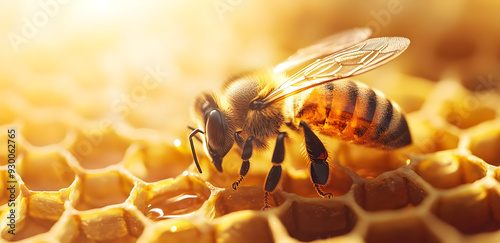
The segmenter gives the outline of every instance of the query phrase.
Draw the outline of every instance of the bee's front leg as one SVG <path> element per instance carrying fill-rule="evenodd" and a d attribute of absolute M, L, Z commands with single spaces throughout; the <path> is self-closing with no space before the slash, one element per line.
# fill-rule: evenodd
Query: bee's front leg
<path fill-rule="evenodd" d="M 320 196 L 330 198 L 334 195 L 330 193 L 325 193 L 321 190 L 320 185 L 324 185 L 328 182 L 329 174 L 329 166 L 327 162 L 328 154 L 325 147 L 321 141 L 303 120 L 299 123 L 303 127 L 307 152 L 311 163 L 310 174 L 311 172 L 311 178 L 314 184 L 315 189 Z"/>
<path fill-rule="evenodd" d="M 270 193 L 274 191 L 278 184 L 280 180 L 282 172 L 281 163 L 283 162 L 285 154 L 284 140 L 287 134 L 285 132 L 281 132 L 278 136 L 276 142 L 275 151 L 274 149 L 272 160 L 273 166 L 269 172 L 266 180 L 264 189 L 265 189 L 264 205 L 263 210 L 264 210 L 270 207 L 268 198 Z"/>
<path fill-rule="evenodd" d="M 240 149 L 243 148 L 245 140 L 244 142 L 243 138 L 240 135 L 240 133 L 243 131 L 236 131 L 234 135 L 235 142 Z"/>
<path fill-rule="evenodd" d="M 251 158 L 253 150 L 253 145 L 252 143 L 255 137 L 251 136 L 246 139 L 246 140 L 243 146 L 243 150 L 242 153 L 241 158 L 243 161 L 240 170 L 240 178 L 235 182 L 232 185 L 233 190 L 236 190 L 238 186 L 243 180 L 245 175 L 248 173 L 250 165 L 249 160 Z M 241 139 L 240 135 L 239 137 L 239 133 L 238 131 L 235 135 L 235 137 L 238 137 Z"/>

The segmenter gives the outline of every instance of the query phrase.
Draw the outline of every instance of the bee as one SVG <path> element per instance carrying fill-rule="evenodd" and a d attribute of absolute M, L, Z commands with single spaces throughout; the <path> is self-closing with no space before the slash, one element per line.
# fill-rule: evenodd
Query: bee
<path fill-rule="evenodd" d="M 285 149 L 284 142 L 288 134 L 282 130 L 289 126 L 291 132 L 303 132 L 307 154 L 310 161 L 310 176 L 315 189 L 320 196 L 331 198 L 333 194 L 323 192 L 321 188 L 329 181 L 329 167 L 327 150 L 315 133 L 334 137 L 354 144 L 386 150 L 392 150 L 411 144 L 412 139 L 405 117 L 399 107 L 388 99 L 381 93 L 365 85 L 345 78 L 364 73 L 380 66 L 400 55 L 409 45 L 409 39 L 401 37 L 391 37 L 369 38 L 372 32 L 364 27 L 335 34 L 311 46 L 301 49 L 271 70 L 256 71 L 230 79 L 225 83 L 222 95 L 206 92 L 199 95 L 194 101 L 194 114 L 199 124 L 199 128 L 193 130 L 189 136 L 193 158 L 199 172 L 202 173 L 196 154 L 192 138 L 199 133 L 204 135 L 203 143 L 205 150 L 217 170 L 222 173 L 222 160 L 235 144 L 241 148 L 241 160 L 240 178 L 232 184 L 232 189 L 236 189 L 250 169 L 249 161 L 254 150 L 260 150 L 270 147 L 275 140 L 273 155 L 271 159 L 272 165 L 264 185 L 265 194 L 264 209 L 269 207 L 268 197 L 276 188 L 281 178 Z"/>

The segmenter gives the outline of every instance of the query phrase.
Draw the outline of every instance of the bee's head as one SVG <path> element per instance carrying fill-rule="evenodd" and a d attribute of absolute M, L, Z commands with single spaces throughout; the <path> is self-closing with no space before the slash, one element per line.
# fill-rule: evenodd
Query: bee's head
<path fill-rule="evenodd" d="M 204 143 L 206 151 L 211 158 L 213 163 L 219 172 L 222 172 L 222 160 L 232 147 L 234 142 L 234 128 L 231 124 L 230 119 L 226 112 L 221 109 L 216 101 L 215 96 L 209 93 L 204 93 L 197 98 L 195 104 L 195 112 L 202 122 L 203 120 L 205 137 Z M 194 150 L 194 146 L 192 144 L 193 155 L 196 163 L 198 163 Z M 201 174 L 201 169 L 197 164 L 199 170 Z"/>

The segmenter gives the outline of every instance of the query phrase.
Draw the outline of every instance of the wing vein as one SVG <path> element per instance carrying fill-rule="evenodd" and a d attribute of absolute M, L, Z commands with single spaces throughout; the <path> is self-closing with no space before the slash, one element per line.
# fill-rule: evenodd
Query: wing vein
<path fill-rule="evenodd" d="M 401 37 L 381 37 L 364 40 L 358 44 L 357 42 L 338 51 L 334 50 L 323 58 L 317 59 L 295 73 L 287 79 L 275 89 L 261 99 L 265 107 L 266 106 L 295 94 L 322 84 L 364 73 L 386 63 L 401 54 L 408 46 L 410 42 L 408 39 Z M 300 54 L 305 55 L 304 51 L 315 49 L 313 48 L 304 48 Z M 325 53 L 325 48 L 333 44 L 329 44 L 321 47 L 323 48 L 321 54 Z M 312 59 L 311 56 L 317 57 L 317 55 L 310 54 L 308 61 Z"/>

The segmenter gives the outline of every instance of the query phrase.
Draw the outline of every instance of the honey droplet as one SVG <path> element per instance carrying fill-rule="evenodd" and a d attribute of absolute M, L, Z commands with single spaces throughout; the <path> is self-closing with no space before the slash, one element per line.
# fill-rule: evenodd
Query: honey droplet
<path fill-rule="evenodd" d="M 187 217 L 194 214 L 203 204 L 206 200 L 208 198 L 200 194 L 195 193 L 193 194 L 183 194 L 173 197 L 161 196 L 154 198 L 148 206 L 146 210 L 146 215 L 149 219 L 157 221 L 167 219 L 183 217 Z"/>

